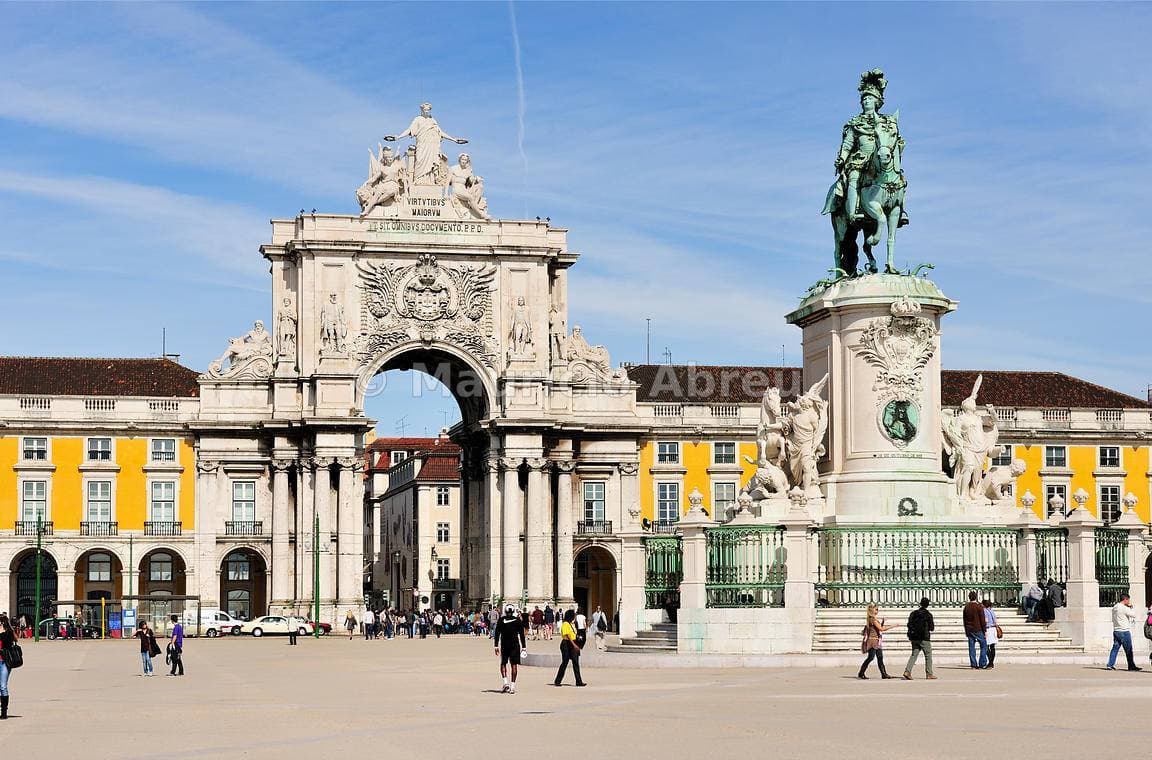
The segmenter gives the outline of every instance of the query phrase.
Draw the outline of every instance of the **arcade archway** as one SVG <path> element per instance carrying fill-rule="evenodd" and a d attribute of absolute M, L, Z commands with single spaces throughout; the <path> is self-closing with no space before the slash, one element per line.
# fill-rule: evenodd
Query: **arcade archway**
<path fill-rule="evenodd" d="M 13 609 L 8 612 L 18 617 L 24 614 L 31 624 L 36 619 L 37 597 L 37 557 L 39 554 L 39 619 L 51 617 L 55 614 L 55 601 L 59 598 L 58 589 L 57 562 L 47 550 L 30 549 L 16 556 L 11 564 L 11 592 L 10 599 L 14 600 Z"/>
<path fill-rule="evenodd" d="M 233 617 L 243 620 L 251 620 L 267 613 L 266 589 L 266 565 L 262 557 L 252 549 L 240 548 L 228 553 L 223 560 L 220 572 L 220 603 L 222 608 Z"/>
<path fill-rule="evenodd" d="M 618 605 L 617 580 L 617 564 L 611 552 L 603 546 L 588 546 L 577 553 L 574 560 L 573 577 L 573 593 L 577 606 L 588 615 L 589 621 L 593 612 L 599 607 L 608 617 L 609 621 L 613 620 Z"/>

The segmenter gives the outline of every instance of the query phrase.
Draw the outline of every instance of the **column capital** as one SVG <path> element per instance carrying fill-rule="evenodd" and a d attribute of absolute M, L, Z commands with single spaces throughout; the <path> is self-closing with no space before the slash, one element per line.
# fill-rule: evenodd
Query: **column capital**
<path fill-rule="evenodd" d="M 620 462 L 618 465 L 619 472 L 623 475 L 635 475 L 639 470 L 639 464 L 636 462 Z"/>
<path fill-rule="evenodd" d="M 278 473 L 285 472 L 290 469 L 293 465 L 297 464 L 297 460 L 291 459 L 274 458 L 271 462 L 271 464 L 273 471 Z"/>
<path fill-rule="evenodd" d="M 518 469 L 520 465 L 524 460 L 522 457 L 501 457 L 499 460 L 499 465 L 501 469 L 506 471 Z"/>
<path fill-rule="evenodd" d="M 501 470 L 501 458 L 494 456 L 487 456 L 482 462 L 481 467 L 489 473 L 496 474 Z"/>
<path fill-rule="evenodd" d="M 363 458 L 353 456 L 351 457 L 345 456 L 343 457 L 335 457 L 335 463 L 344 469 L 349 469 L 354 471 L 359 469 L 363 470 Z"/>
<path fill-rule="evenodd" d="M 205 474 L 214 473 L 218 470 L 220 463 L 218 460 L 202 459 L 198 459 L 196 464 L 197 471 Z"/>
<path fill-rule="evenodd" d="M 549 465 L 549 460 L 545 458 L 527 458 L 526 461 L 528 468 L 532 471 L 544 471 Z"/>
<path fill-rule="evenodd" d="M 336 462 L 336 458 L 329 456 L 312 456 L 306 459 L 307 465 L 314 469 L 321 469 L 329 467 Z"/>
<path fill-rule="evenodd" d="M 553 465 L 559 474 L 570 475 L 576 469 L 576 462 L 571 460 L 554 460 Z"/>

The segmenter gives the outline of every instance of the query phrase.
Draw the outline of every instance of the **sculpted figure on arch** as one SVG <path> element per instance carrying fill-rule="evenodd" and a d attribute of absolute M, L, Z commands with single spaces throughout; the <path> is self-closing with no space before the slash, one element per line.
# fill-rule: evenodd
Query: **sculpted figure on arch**
<path fill-rule="evenodd" d="M 444 132 L 431 114 L 432 105 L 426 101 L 420 105 L 420 114 L 415 117 L 407 129 L 399 135 L 385 135 L 384 140 L 391 142 L 408 136 L 415 140 L 415 159 L 411 172 L 412 182 L 417 185 L 444 185 L 448 178 L 442 175 L 448 161 L 441 153 L 441 143 L 446 140 L 460 144 L 466 144 L 468 140 L 451 136 Z"/>
<path fill-rule="evenodd" d="M 374 155 L 370 149 L 369 177 L 356 191 L 357 199 L 361 207 L 361 217 L 366 216 L 375 208 L 395 203 L 405 191 L 405 179 L 403 165 L 389 147 L 379 147 L 379 155 Z"/>

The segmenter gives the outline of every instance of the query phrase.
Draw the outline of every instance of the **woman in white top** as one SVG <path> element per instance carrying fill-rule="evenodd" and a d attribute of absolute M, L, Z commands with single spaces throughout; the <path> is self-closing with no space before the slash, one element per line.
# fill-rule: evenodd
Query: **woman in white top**
<path fill-rule="evenodd" d="M 988 598 L 982 601 L 986 625 L 987 657 L 987 669 L 993 669 L 996 653 L 996 646 L 998 639 L 999 628 L 997 619 L 992 607 L 992 602 Z"/>

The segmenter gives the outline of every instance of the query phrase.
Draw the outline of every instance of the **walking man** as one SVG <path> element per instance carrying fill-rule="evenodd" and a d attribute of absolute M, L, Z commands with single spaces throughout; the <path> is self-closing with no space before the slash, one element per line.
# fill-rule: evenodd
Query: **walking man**
<path fill-rule="evenodd" d="M 171 641 L 172 649 L 170 654 L 171 668 L 169 675 L 174 676 L 184 676 L 184 667 L 182 661 L 182 652 L 184 640 L 184 629 L 182 624 L 176 615 L 171 615 L 171 619 L 173 626 L 171 636 Z"/>
<path fill-rule="evenodd" d="M 963 623 L 968 644 L 971 669 L 984 669 L 987 665 L 987 643 L 985 634 L 986 622 L 983 606 L 978 602 L 976 592 L 969 592 L 969 602 L 963 607 Z M 979 644 L 979 659 L 977 659 L 976 648 Z"/>
<path fill-rule="evenodd" d="M 591 623 L 595 638 L 596 649 L 601 651 L 606 649 L 605 638 L 606 631 L 608 630 L 608 619 L 606 613 L 603 612 L 600 606 L 598 606 L 593 614 Z"/>
<path fill-rule="evenodd" d="M 509 604 L 505 609 L 505 614 L 497 623 L 494 635 L 495 647 L 495 652 L 500 658 L 500 671 L 503 682 L 502 692 L 515 694 L 515 688 L 522 651 L 526 649 L 526 643 L 524 629 L 519 618 L 515 613 L 515 608 Z M 509 664 L 511 669 L 511 681 L 508 672 Z"/>
<path fill-rule="evenodd" d="M 911 643 L 912 651 L 903 674 L 904 680 L 913 680 L 912 673 L 916 663 L 918 655 L 923 652 L 925 659 L 926 676 L 928 680 L 936 680 L 933 669 L 931 633 L 934 629 L 934 620 L 928 609 L 930 602 L 929 598 L 925 597 L 920 600 L 920 607 L 910 614 L 907 625 L 907 635 Z"/>
<path fill-rule="evenodd" d="M 587 619 L 580 607 L 575 607 L 575 624 L 576 642 L 581 651 L 586 644 L 587 636 Z"/>
<path fill-rule="evenodd" d="M 1133 650 L 1130 626 L 1139 618 L 1133 610 L 1130 596 L 1126 593 L 1121 596 L 1120 601 L 1112 607 L 1113 642 L 1107 666 L 1107 670 L 1115 670 L 1115 664 L 1119 650 L 1122 646 L 1126 655 L 1128 671 L 1139 671 L 1143 669 L 1136 666 L 1133 657 Z"/>
<path fill-rule="evenodd" d="M 375 617 L 373 611 L 370 607 L 366 607 L 363 616 L 363 632 L 365 640 L 371 640 L 374 636 Z"/>

